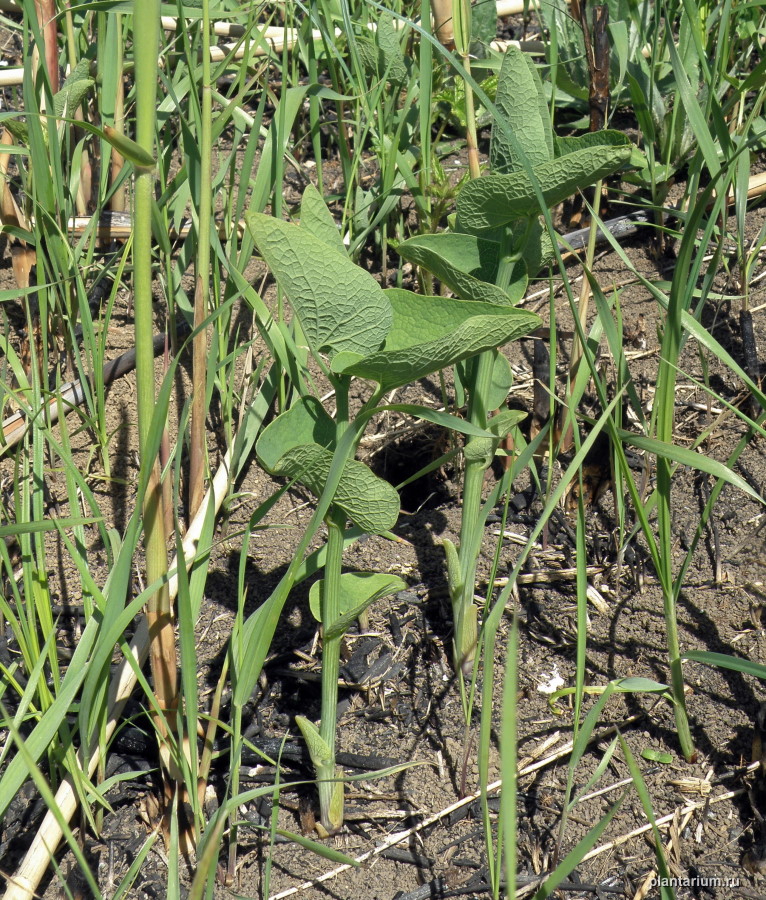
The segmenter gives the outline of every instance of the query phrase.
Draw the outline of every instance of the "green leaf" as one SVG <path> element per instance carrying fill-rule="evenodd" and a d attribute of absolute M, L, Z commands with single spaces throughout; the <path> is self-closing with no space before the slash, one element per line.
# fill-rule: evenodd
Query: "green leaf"
<path fill-rule="evenodd" d="M 543 269 L 547 268 L 555 261 L 556 256 L 551 237 L 541 217 L 528 230 L 526 245 L 522 255 L 527 267 L 528 277 L 533 278 Z"/>
<path fill-rule="evenodd" d="M 318 728 L 309 720 L 306 717 L 298 715 L 295 720 L 306 743 L 313 765 L 318 775 L 322 769 L 324 769 L 333 764 L 333 755 L 331 749 L 321 736 Z"/>
<path fill-rule="evenodd" d="M 728 468 L 725 464 L 703 454 L 672 444 L 639 435 L 627 431 L 617 430 L 623 441 L 660 457 L 697 470 L 705 472 L 736 487 L 758 502 L 764 504 L 764 499 L 740 476 Z"/>
<path fill-rule="evenodd" d="M 645 759 L 649 761 L 665 764 L 672 764 L 673 760 L 673 755 L 667 752 L 660 751 L 649 748 L 646 748 L 641 751 L 641 756 Z"/>
<path fill-rule="evenodd" d="M 423 296 L 401 289 L 386 290 L 393 312 L 393 321 L 383 349 L 376 353 L 342 367 L 339 371 L 376 381 L 386 391 L 418 379 L 476 354 L 499 347 L 537 328 L 540 323 L 539 317 L 522 309 L 448 298 Z"/>
<path fill-rule="evenodd" d="M 367 532 L 378 534 L 390 530 L 396 523 L 400 509 L 398 494 L 389 483 L 379 478 L 364 464 L 356 460 L 346 460 L 341 479 L 332 502 L 343 510 L 353 521 Z M 333 457 L 333 452 L 315 444 L 296 446 L 282 456 L 272 470 L 276 474 L 296 479 L 305 485 L 318 497 L 323 493 Z"/>
<path fill-rule="evenodd" d="M 645 814 L 652 827 L 657 865 L 660 878 L 660 900 L 675 900 L 675 891 L 670 887 L 671 881 L 670 872 L 665 855 L 661 835 L 657 825 L 650 795 L 640 770 L 623 735 L 618 730 L 618 739 L 628 766 L 629 772 L 633 780 L 633 785 L 638 795 Z"/>
<path fill-rule="evenodd" d="M 704 651 L 690 651 L 682 655 L 683 659 L 697 662 L 712 666 L 720 667 L 750 675 L 766 681 L 766 666 L 754 662 L 750 660 L 719 653 Z"/>
<path fill-rule="evenodd" d="M 471 7 L 471 16 L 470 35 L 471 39 L 470 52 L 472 57 L 485 58 L 489 55 L 489 45 L 497 38 L 497 14 L 496 7 L 491 3 L 477 3 Z M 485 93 L 489 93 L 483 81 L 481 85 Z M 465 84 L 461 79 L 458 84 Z"/>
<path fill-rule="evenodd" d="M 275 172 L 278 171 L 278 163 L 286 152 L 296 118 L 303 108 L 305 98 L 310 86 L 305 84 L 283 90 L 275 107 L 263 146 L 255 175 L 251 180 L 251 211 L 261 212 L 265 208 L 274 189 Z M 181 15 L 175 11 L 172 15 Z"/>
<path fill-rule="evenodd" d="M 505 403 L 513 383 L 513 373 L 508 359 L 499 351 L 494 351 L 494 360 L 491 385 L 485 401 L 487 409 L 492 410 L 500 408 Z M 526 414 L 521 412 L 520 419 L 524 418 Z"/>
<path fill-rule="evenodd" d="M 405 241 L 397 248 L 400 255 L 430 271 L 462 299 L 501 305 L 516 305 L 523 297 L 527 287 L 526 266 L 522 265 L 514 272 L 507 293 L 494 284 L 499 264 L 500 247 L 498 243 L 465 233 L 444 232 L 437 234 L 423 234 Z"/>
<path fill-rule="evenodd" d="M 70 528 L 103 521 L 102 517 L 75 517 L 73 518 L 54 518 L 9 524 L 0 526 L 0 538 L 14 537 L 20 534 L 28 534 Z"/>
<path fill-rule="evenodd" d="M 325 844 L 310 839 L 302 835 L 280 828 L 276 828 L 275 833 L 284 837 L 292 841 L 320 857 L 324 858 L 335 863 L 352 867 L 357 867 L 361 865 L 357 860 Z"/>
<path fill-rule="evenodd" d="M 615 130 L 606 129 L 601 131 L 593 132 L 587 132 L 581 135 L 565 137 L 554 136 L 554 143 L 555 157 L 558 158 L 588 147 L 603 146 L 631 146 L 631 141 L 625 133 Z"/>
<path fill-rule="evenodd" d="M 614 691 L 620 693 L 644 692 L 662 693 L 670 689 L 667 685 L 660 683 L 648 678 L 639 676 L 627 677 L 612 682 Z"/>
<path fill-rule="evenodd" d="M 322 805 L 325 785 L 329 788 L 329 810 L 322 809 L 322 815 L 323 821 L 326 813 L 330 823 L 339 827 L 343 820 L 344 791 L 341 773 L 334 765 L 334 758 L 332 750 L 321 736 L 319 731 L 315 725 L 303 716 L 296 716 L 295 718 L 307 745 L 311 759 L 320 783 L 320 805 Z"/>
<path fill-rule="evenodd" d="M 379 61 L 378 48 L 372 35 L 368 35 L 362 34 L 356 41 L 356 47 L 359 58 L 366 73 L 372 78 L 379 78 Z"/>
<path fill-rule="evenodd" d="M 105 141 L 115 148 L 121 156 L 139 168 L 153 169 L 156 163 L 154 157 L 140 145 L 108 125 L 101 129 L 84 120 L 80 121 L 69 118 L 64 120 L 88 132 Z"/>
<path fill-rule="evenodd" d="M 463 586 L 463 577 L 458 552 L 453 542 L 447 538 L 443 538 L 442 543 L 445 553 L 447 565 L 448 585 L 453 604 L 462 600 Z"/>
<path fill-rule="evenodd" d="M 390 411 L 404 413 L 433 423 L 449 430 L 478 437 L 491 437 L 490 433 L 470 423 L 466 420 L 457 416 L 451 415 L 442 411 L 412 404 L 392 404 L 376 407 L 375 412 Z"/>
<path fill-rule="evenodd" d="M 466 56 L 470 51 L 470 41 L 472 33 L 472 8 L 470 0 L 453 0 L 452 9 L 453 40 L 456 53 L 461 57 Z"/>
<path fill-rule="evenodd" d="M 511 245 L 516 248 L 524 237 L 525 242 L 521 249 L 522 256 L 527 266 L 528 275 L 532 277 L 555 261 L 555 255 L 553 244 L 542 217 L 528 225 L 528 219 L 520 219 L 511 224 L 512 234 Z M 480 236 L 481 240 L 491 242 L 500 245 L 505 239 L 505 225 L 483 231 Z M 472 233 L 464 228 L 458 227 L 456 233 Z M 496 271 L 490 280 L 495 281 Z"/>
<path fill-rule="evenodd" d="M 335 442 L 335 424 L 317 398 L 309 396 L 300 399 L 289 409 L 280 415 L 264 429 L 256 443 L 256 452 L 264 467 L 272 472 L 276 469 L 278 462 L 283 455 L 295 447 L 308 444 L 316 444 L 326 448 L 333 447 Z"/>
<path fill-rule="evenodd" d="M 256 212 L 246 215 L 248 227 L 259 250 L 288 297 L 308 342 L 314 353 L 348 351 L 367 354 L 377 349 L 385 339 L 391 324 L 391 309 L 382 290 L 373 277 L 350 261 L 345 254 L 331 250 L 325 242 L 299 227 Z"/>
<path fill-rule="evenodd" d="M 405 589 L 407 584 L 397 576 L 380 573 L 366 573 L 348 572 L 341 575 L 339 606 L 340 616 L 325 633 L 325 640 L 331 640 L 344 634 L 356 619 L 376 600 Z M 322 621 L 322 601 L 325 583 L 324 578 L 312 584 L 309 595 L 309 604 L 312 614 L 317 621 Z"/>
<path fill-rule="evenodd" d="M 620 808 L 625 798 L 624 793 L 616 804 L 590 829 L 586 835 L 567 855 L 558 865 L 533 896 L 532 900 L 544 900 L 551 895 L 565 878 L 578 867 L 589 851 L 595 846 L 608 825 Z"/>
<path fill-rule="evenodd" d="M 522 151 L 532 167 L 544 164 L 553 158 L 553 138 L 548 107 L 546 103 L 541 80 L 536 68 L 529 55 L 514 47 L 509 47 L 503 58 L 499 76 L 495 103 L 502 115 L 503 121 L 493 123 L 489 158 L 491 171 L 497 174 L 510 173 L 520 170 L 522 166 L 518 150 Z M 515 141 L 511 141 L 507 131 L 511 132 Z"/>
<path fill-rule="evenodd" d="M 376 33 L 376 41 L 379 53 L 379 73 L 381 77 L 385 76 L 391 83 L 398 83 L 405 82 L 408 78 L 408 70 L 406 60 L 401 47 L 401 36 L 394 27 L 393 20 L 390 14 L 383 13 L 378 19 Z"/>
<path fill-rule="evenodd" d="M 83 57 L 69 75 L 61 88 L 54 97 L 54 114 L 59 117 L 73 116 L 87 94 L 95 84 L 94 79 L 89 76 L 91 61 L 87 57 Z"/>
<path fill-rule="evenodd" d="M 587 132 L 581 135 L 572 137 L 554 137 L 555 154 L 556 158 L 565 156 L 586 148 L 600 146 L 629 147 L 631 151 L 630 168 L 641 169 L 647 165 L 647 158 L 641 149 L 631 142 L 627 135 L 620 131 L 607 129 L 596 132 Z"/>
<path fill-rule="evenodd" d="M 10 117 L 3 121 L 3 124 L 19 144 L 28 146 L 29 142 L 29 130 L 26 122 Z"/>
<path fill-rule="evenodd" d="M 536 215 L 540 211 L 537 195 L 525 172 L 517 172 L 509 175 L 490 175 L 468 182 L 459 194 L 457 202 L 458 222 L 461 228 L 473 231 L 481 231 L 501 226 L 520 218 Z M 631 156 L 631 147 L 608 147 L 585 148 L 535 167 L 534 173 L 546 205 L 551 207 L 571 196 L 575 191 L 619 170 L 629 163 Z"/>
<path fill-rule="evenodd" d="M 674 72 L 677 90 L 676 103 L 680 99 L 691 127 L 691 131 L 700 147 L 711 176 L 715 176 L 720 172 L 721 164 L 708 119 L 701 108 L 696 95 L 697 85 L 691 86 L 687 72 L 698 82 L 699 76 L 697 68 L 688 57 L 682 62 L 675 45 L 670 29 L 666 24 L 667 34 L 670 35 L 667 44 Z M 688 149 L 679 143 L 679 151 L 683 152 Z"/>
<path fill-rule="evenodd" d="M 493 433 L 494 438 L 483 438 L 471 439 L 464 448 L 464 455 L 467 462 L 482 462 L 485 467 L 490 465 L 501 440 L 521 421 L 528 415 L 524 411 L 504 409 L 491 418 L 487 424 L 487 430 Z"/>
<path fill-rule="evenodd" d="M 396 84 L 407 80 L 409 74 L 406 59 L 402 51 L 400 41 L 400 33 L 394 28 L 391 16 L 383 13 L 378 21 L 374 37 L 364 35 L 356 40 L 356 45 L 361 61 L 368 74 L 375 80 L 384 79 Z"/>
<path fill-rule="evenodd" d="M 301 205 L 300 226 L 331 248 L 347 257 L 347 252 L 340 232 L 320 192 L 313 184 L 309 184 L 303 194 Z"/>

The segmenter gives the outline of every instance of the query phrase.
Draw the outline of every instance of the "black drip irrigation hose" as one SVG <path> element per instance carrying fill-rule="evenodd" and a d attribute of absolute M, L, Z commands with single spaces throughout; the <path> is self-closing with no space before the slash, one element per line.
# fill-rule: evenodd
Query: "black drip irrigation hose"
<path fill-rule="evenodd" d="M 0 451 L 15 445 L 23 438 L 28 426 L 27 413 L 19 412 L 2 421 L 2 441 L 0 445 Z M 105 364 L 102 373 L 104 385 L 108 385 L 134 369 L 136 364 L 136 350 L 133 348 Z M 86 394 L 80 379 L 62 385 L 60 391 L 61 398 L 67 411 L 83 403 Z M 59 407 L 57 397 L 48 402 L 47 420 L 49 424 L 54 424 L 58 419 Z M 155 335 L 153 342 L 153 352 L 155 357 L 164 351 L 167 339 L 165 334 Z M 180 341 L 190 334 L 192 328 L 183 320 L 176 329 L 176 337 Z"/>
<path fill-rule="evenodd" d="M 597 245 L 606 243 L 610 235 L 619 241 L 637 234 L 641 226 L 650 223 L 653 219 L 648 211 L 641 210 L 604 221 L 598 227 L 596 238 Z M 590 225 L 561 236 L 559 242 L 561 252 L 581 250 L 586 246 L 591 229 Z"/>

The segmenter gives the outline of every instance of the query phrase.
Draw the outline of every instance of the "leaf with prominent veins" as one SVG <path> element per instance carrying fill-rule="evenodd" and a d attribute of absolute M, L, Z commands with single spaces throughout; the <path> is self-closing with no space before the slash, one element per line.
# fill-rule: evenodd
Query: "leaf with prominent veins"
<path fill-rule="evenodd" d="M 256 245 L 287 296 L 297 316 L 306 339 L 314 353 L 328 353 L 331 357 L 342 350 L 366 355 L 378 349 L 385 339 L 391 324 L 391 310 L 383 291 L 373 277 L 356 265 L 345 255 L 334 249 L 307 229 L 255 212 L 246 215 L 247 223 Z"/>

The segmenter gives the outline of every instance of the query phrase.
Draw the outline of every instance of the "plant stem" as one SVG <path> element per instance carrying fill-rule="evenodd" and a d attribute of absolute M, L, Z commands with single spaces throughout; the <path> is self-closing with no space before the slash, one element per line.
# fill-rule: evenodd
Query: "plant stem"
<path fill-rule="evenodd" d="M 155 402 L 152 306 L 152 245 L 151 214 L 155 172 L 151 169 L 138 169 L 135 182 L 134 221 L 134 294 L 139 448 L 142 467 L 150 467 L 151 474 L 144 502 L 143 517 L 147 580 L 151 583 L 164 578 L 167 572 L 166 539 L 158 460 L 145 457 Z M 156 722 L 162 745 L 162 757 L 166 768 L 170 769 L 170 758 L 165 741 L 168 725 L 172 730 L 177 699 L 174 631 L 168 589 L 165 583 L 147 603 L 146 612 L 150 638 L 150 659 L 158 705 L 165 713 L 165 720 L 159 718 Z M 137 142 L 153 155 L 154 150 L 160 11 L 160 0 L 134 0 L 134 22 L 141 22 L 141 38 L 135 41 Z"/>
<path fill-rule="evenodd" d="M 481 512 L 481 501 L 485 473 L 491 462 L 491 457 L 471 454 L 471 448 L 484 439 L 473 438 L 467 441 L 460 539 L 460 564 L 462 580 L 460 597 L 453 597 L 453 615 L 455 631 L 454 662 L 457 669 L 468 675 L 472 669 L 477 637 L 477 610 L 473 601 L 476 572 L 484 522 Z M 468 416 L 470 423 L 480 428 L 486 428 L 489 412 L 486 402 L 491 386 L 494 364 L 494 354 L 483 353 L 476 359 L 469 397 Z M 514 245 L 512 229 L 505 228 L 496 285 L 505 290 L 508 286 L 526 240 L 526 234 L 531 225 L 531 219 L 521 240 Z"/>
<path fill-rule="evenodd" d="M 473 600 L 476 573 L 483 523 L 481 519 L 481 504 L 484 475 L 488 465 L 485 459 L 466 459 L 464 478 L 460 540 L 460 554 L 462 585 L 462 595 L 458 598 L 453 598 L 453 615 L 455 632 L 454 663 L 457 670 L 468 676 L 472 668 L 477 636 L 476 618 L 478 613 Z M 488 411 L 484 399 L 487 395 L 491 382 L 493 366 L 493 355 L 485 352 L 477 358 L 472 390 L 469 400 L 469 422 L 482 428 L 486 425 Z M 467 449 L 476 442 L 474 438 L 467 443 Z"/>
<path fill-rule="evenodd" d="M 330 834 L 338 830 L 342 823 L 342 802 L 338 811 L 338 791 L 342 800 L 342 785 L 338 782 L 335 763 L 335 752 L 337 721 L 337 697 L 342 635 L 327 639 L 328 631 L 340 615 L 340 597 L 343 547 L 343 534 L 346 520 L 345 513 L 334 505 L 326 518 L 328 537 L 322 601 L 322 622 L 325 636 L 322 657 L 321 711 L 320 735 L 329 749 L 328 757 L 323 767 L 317 767 L 321 823 L 324 829 Z"/>
<path fill-rule="evenodd" d="M 503 689 L 503 705 L 500 740 L 503 787 L 499 820 L 499 833 L 498 844 L 504 851 L 506 885 L 516 884 L 517 864 L 517 827 L 518 823 L 517 804 L 517 784 L 518 744 L 517 721 L 518 659 L 518 600 L 514 605 L 506 659 L 506 668 Z"/>
<path fill-rule="evenodd" d="M 466 141 L 469 169 L 471 179 L 478 179 L 481 173 L 480 168 L 473 89 L 466 80 L 464 84 L 465 92 L 466 116 L 467 123 L 466 134 Z M 461 60 L 466 71 L 470 76 L 470 57 L 466 54 Z"/>
<path fill-rule="evenodd" d="M 193 338 L 193 394 L 190 433 L 189 520 L 193 519 L 201 504 L 204 496 L 205 460 L 206 455 L 205 436 L 208 337 L 207 330 L 201 328 L 209 312 L 210 296 L 210 235 L 212 198 L 209 186 L 212 181 L 212 106 L 210 44 L 210 21 L 209 0 L 203 0 L 202 8 L 203 14 L 202 28 L 203 32 L 201 106 L 199 223 L 194 314 L 194 327 L 202 329 Z"/>
<path fill-rule="evenodd" d="M 44 64 L 48 74 L 52 95 L 59 91 L 59 76 L 58 57 L 57 34 L 58 22 L 55 3 L 50 0 L 35 0 L 34 4 L 40 29 L 44 38 Z M 39 50 L 35 46 L 35 55 L 39 57 Z"/>
<path fill-rule="evenodd" d="M 123 44 L 122 40 L 123 28 L 123 22 L 121 13 L 114 13 L 114 26 L 116 33 L 116 52 L 115 67 L 119 75 L 117 81 L 114 102 L 114 121 L 113 126 L 116 132 L 124 134 L 124 82 L 122 77 L 123 65 Z M 123 157 L 115 148 L 111 148 L 110 155 L 110 179 L 112 183 L 116 181 L 124 163 Z M 111 211 L 120 212 L 125 211 L 125 188 L 121 187 L 112 194 L 109 204 Z"/>
<path fill-rule="evenodd" d="M 343 818 L 343 788 L 337 777 L 335 762 L 335 752 L 337 721 L 337 697 L 342 635 L 328 638 L 329 631 L 341 614 L 340 603 L 342 560 L 346 515 L 338 506 L 331 505 L 325 518 L 328 534 L 322 601 L 322 618 L 323 634 L 320 736 L 329 750 L 321 766 L 316 766 L 320 803 L 321 825 L 329 835 L 341 828 Z M 340 441 L 348 428 L 348 391 L 350 378 L 341 376 L 335 380 L 336 402 L 336 441 Z"/>
<path fill-rule="evenodd" d="M 676 590 L 673 577 L 673 545 L 671 509 L 672 471 L 671 461 L 658 455 L 656 460 L 658 541 L 660 564 L 658 572 L 663 591 L 665 620 L 672 692 L 677 731 L 682 753 L 688 762 L 696 756 L 685 705 L 684 684 L 676 612 Z M 661 358 L 656 387 L 656 401 L 657 409 L 656 428 L 657 438 L 666 443 L 673 443 L 675 411 L 676 364 L 680 354 L 683 334 L 682 317 L 686 287 L 684 276 L 690 277 L 691 239 L 685 233 L 679 258 L 679 264 L 673 275 L 661 348 Z"/>

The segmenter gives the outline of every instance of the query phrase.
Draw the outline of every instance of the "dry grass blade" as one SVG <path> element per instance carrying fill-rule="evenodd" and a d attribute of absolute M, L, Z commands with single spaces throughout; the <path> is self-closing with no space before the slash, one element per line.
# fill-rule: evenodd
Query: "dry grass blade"
<path fill-rule="evenodd" d="M 745 789 L 737 789 L 701 801 L 697 801 L 685 804 L 667 815 L 656 820 L 657 828 L 666 829 L 670 828 L 677 815 L 685 816 L 708 806 L 736 798 L 746 793 Z M 633 838 L 650 832 L 653 826 L 650 822 L 594 849 L 584 856 L 582 862 L 586 861 L 622 845 Z"/>

